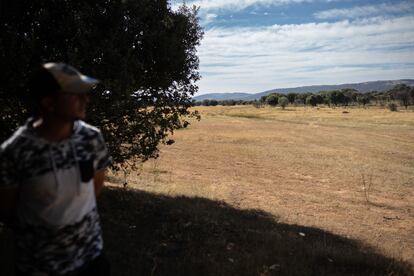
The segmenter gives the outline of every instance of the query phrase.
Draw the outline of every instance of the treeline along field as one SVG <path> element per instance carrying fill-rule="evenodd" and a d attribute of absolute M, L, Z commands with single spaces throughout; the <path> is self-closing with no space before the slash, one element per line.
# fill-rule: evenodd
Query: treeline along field
<path fill-rule="evenodd" d="M 327 91 L 321 91 L 317 93 L 306 92 L 304 93 L 297 93 L 293 92 L 289 93 L 271 93 L 262 97 L 258 100 L 224 100 L 206 99 L 202 101 L 198 101 L 194 102 L 194 105 L 211 106 L 221 105 L 225 106 L 242 105 L 253 105 L 256 107 L 262 107 L 266 105 L 275 106 L 279 105 L 284 108 L 289 104 L 297 106 L 312 106 L 325 105 L 330 107 L 345 106 L 362 106 L 364 107 L 369 105 L 382 106 L 382 107 L 386 106 L 393 111 L 397 111 L 397 104 L 401 107 L 407 109 L 409 105 L 414 105 L 414 88 L 405 84 L 400 84 L 395 86 L 387 91 L 374 91 L 363 93 L 361 93 L 354 89 L 346 89 Z"/>
<path fill-rule="evenodd" d="M 355 239 L 374 247 L 384 255 L 414 264 L 414 158 L 414 111 L 392 112 L 384 108 L 349 108 L 345 109 L 289 107 L 285 109 L 267 107 L 258 109 L 251 106 L 234 106 L 228 107 L 216 106 L 212 107 L 197 107 L 202 116 L 201 122 L 193 122 L 190 128 L 176 132 L 174 136 L 176 143 L 161 150 L 160 158 L 143 164 L 138 172 L 128 177 L 129 186 L 150 192 L 176 196 L 194 196 L 224 201 L 234 207 L 242 209 L 260 209 L 278 217 L 280 222 L 318 228 L 345 237 Z"/>

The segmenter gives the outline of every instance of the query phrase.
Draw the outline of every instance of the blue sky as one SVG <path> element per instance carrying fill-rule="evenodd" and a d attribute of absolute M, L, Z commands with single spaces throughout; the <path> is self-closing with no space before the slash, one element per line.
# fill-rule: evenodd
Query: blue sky
<path fill-rule="evenodd" d="M 414 78 L 414 0 L 395 1 L 315 0 L 187 0 L 186 4 L 200 6 L 199 19 L 206 33 L 198 51 L 202 80 L 198 82 L 200 95 L 205 93 L 240 92 L 256 93 L 275 88 L 293 87 L 309 85 L 346 83 L 407 78 Z M 172 0 L 171 4 L 173 9 L 184 2 L 181 0 Z"/>

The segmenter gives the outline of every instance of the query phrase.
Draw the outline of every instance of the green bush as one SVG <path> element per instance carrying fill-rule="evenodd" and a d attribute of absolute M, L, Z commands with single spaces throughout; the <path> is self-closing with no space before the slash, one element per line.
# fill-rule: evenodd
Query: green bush
<path fill-rule="evenodd" d="M 306 100 L 306 105 L 310 105 L 314 107 L 315 106 L 317 105 L 317 99 L 315 95 L 311 95 L 307 97 Z"/>
<path fill-rule="evenodd" d="M 282 108 L 282 109 L 286 109 L 284 108 L 288 105 L 289 101 L 287 97 L 283 96 L 279 98 L 278 102 L 279 104 Z"/>
<path fill-rule="evenodd" d="M 393 112 L 394 112 L 398 111 L 397 104 L 393 103 L 389 103 L 388 106 L 389 110 Z"/>
<path fill-rule="evenodd" d="M 278 103 L 278 97 L 275 95 L 269 95 L 266 99 L 266 103 L 271 106 L 276 106 Z"/>

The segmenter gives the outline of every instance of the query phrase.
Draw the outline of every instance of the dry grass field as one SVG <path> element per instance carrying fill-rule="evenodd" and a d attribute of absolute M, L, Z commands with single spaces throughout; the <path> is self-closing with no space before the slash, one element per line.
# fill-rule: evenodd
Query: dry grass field
<path fill-rule="evenodd" d="M 259 209 L 274 215 L 279 222 L 317 228 L 347 238 L 358 240 L 373 247 L 382 254 L 414 264 L 414 111 L 391 112 L 385 109 L 373 108 L 366 109 L 358 108 L 312 108 L 290 107 L 285 110 L 278 108 L 255 108 L 251 106 L 218 107 L 197 107 L 202 117 L 201 122 L 194 121 L 189 128 L 177 131 L 174 136 L 175 144 L 161 148 L 160 158 L 146 162 L 139 170 L 128 176 L 128 186 L 143 191 L 171 196 L 193 196 L 222 201 L 237 209 Z"/>
<path fill-rule="evenodd" d="M 193 121 L 189 128 L 176 131 L 173 145 L 161 147 L 160 158 L 141 164 L 127 178 L 127 188 L 122 188 L 125 178 L 121 175 L 108 174 L 107 185 L 99 199 L 99 208 L 102 220 L 106 252 L 112 264 L 112 275 L 120 276 L 145 275 L 261 275 L 330 275 L 414 275 L 414 111 L 391 112 L 385 109 L 332 108 L 255 108 L 251 106 L 218 107 L 198 107 L 202 117 L 201 121 Z M 13 253 L 10 231 L 0 227 L 0 275 L 13 275 Z"/>

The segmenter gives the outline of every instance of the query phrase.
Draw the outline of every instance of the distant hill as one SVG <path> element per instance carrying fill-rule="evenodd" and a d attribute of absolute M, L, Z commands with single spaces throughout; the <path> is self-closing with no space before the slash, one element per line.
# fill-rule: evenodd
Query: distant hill
<path fill-rule="evenodd" d="M 257 100 L 264 96 L 274 92 L 287 94 L 293 92 L 298 93 L 302 93 L 311 92 L 313 93 L 321 91 L 338 90 L 347 88 L 354 89 L 362 93 L 373 91 L 380 91 L 378 92 L 386 91 L 399 84 L 405 84 L 409 86 L 414 86 L 414 79 L 402 79 L 400 80 L 372 81 L 368 82 L 333 85 L 320 85 L 306 86 L 291 88 L 281 88 L 273 89 L 258 93 L 254 94 L 246 93 L 214 93 L 197 96 L 193 98 L 197 101 L 203 101 L 204 99 L 215 100 L 243 100 L 248 101 L 253 100 Z"/>
<path fill-rule="evenodd" d="M 226 100 L 239 99 L 247 97 L 253 95 L 249 93 L 209 93 L 211 94 L 206 94 L 194 97 L 193 99 L 194 99 L 197 101 L 202 101 L 206 99 L 211 100 L 213 99 L 218 100 Z"/>

